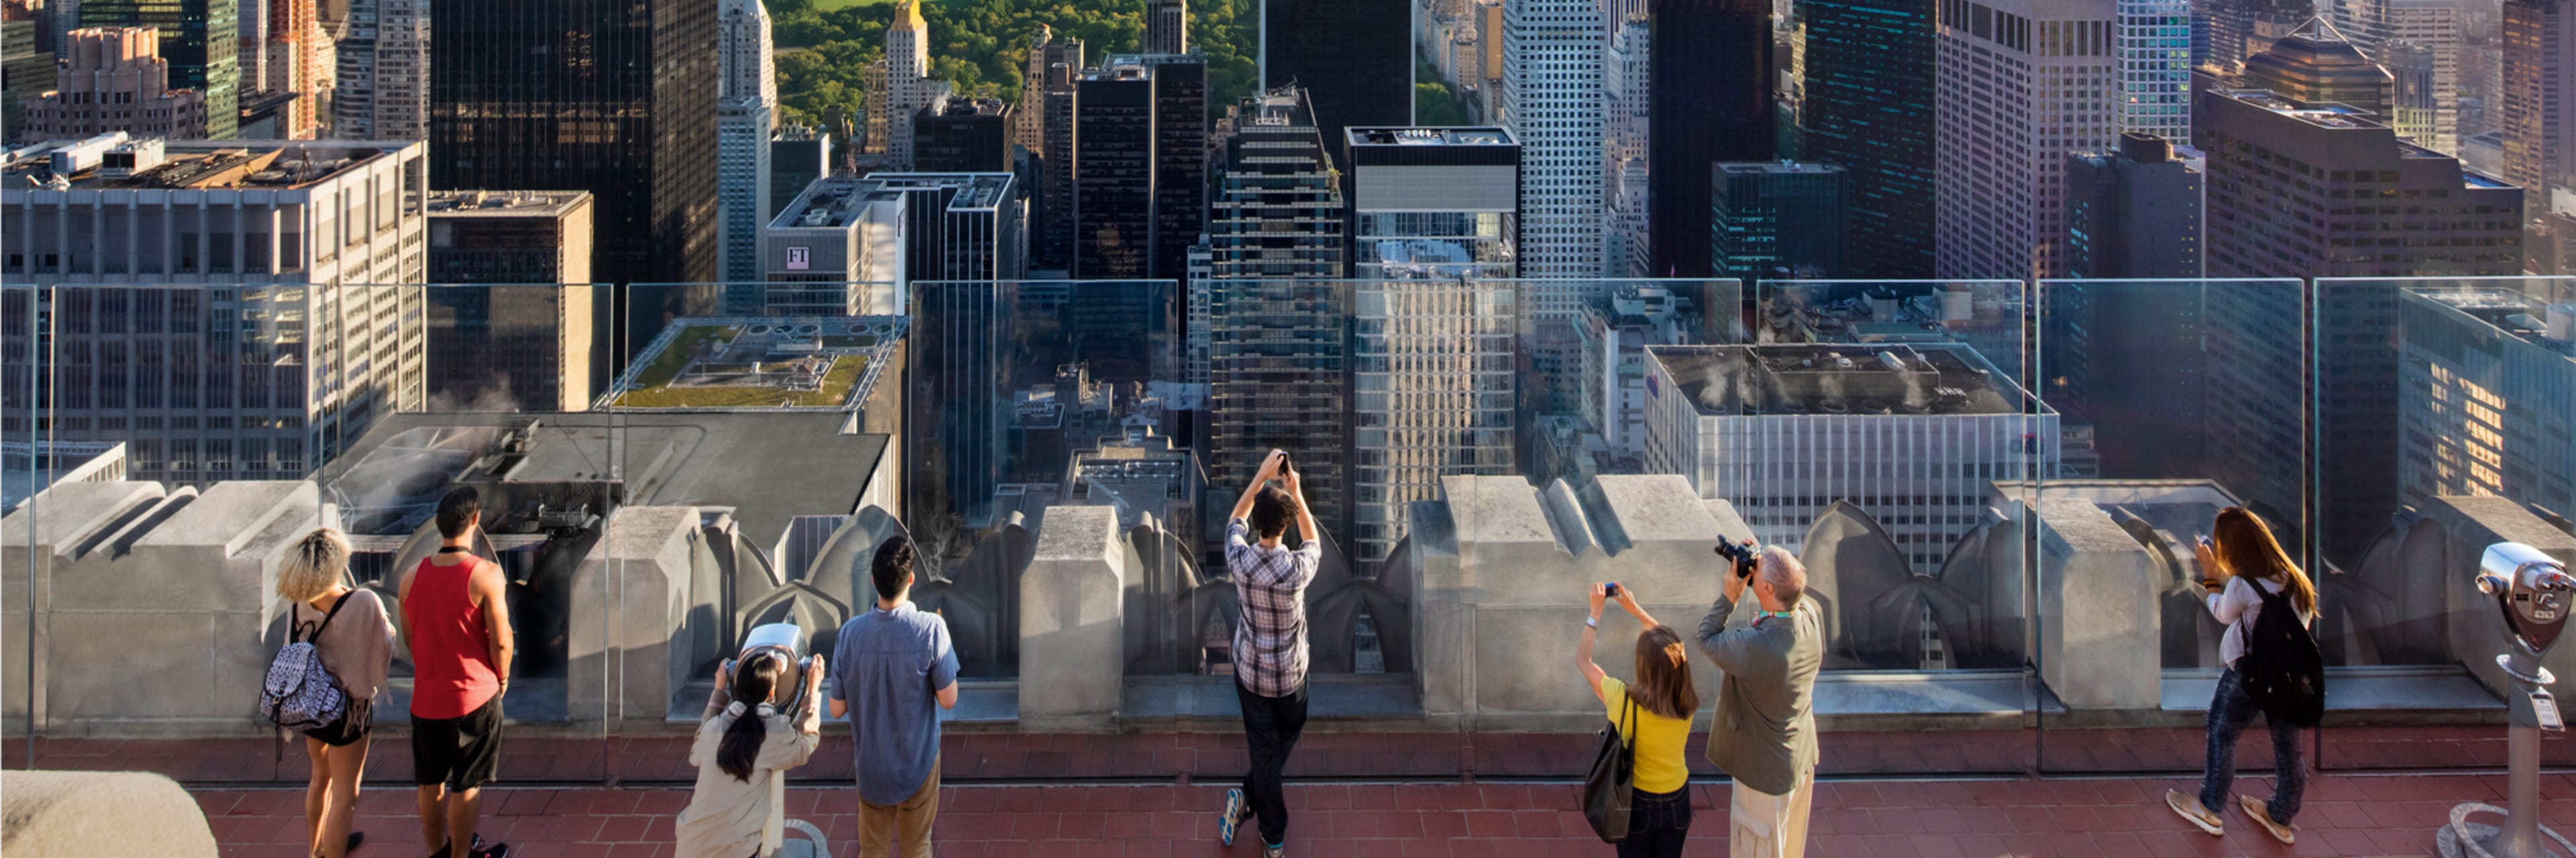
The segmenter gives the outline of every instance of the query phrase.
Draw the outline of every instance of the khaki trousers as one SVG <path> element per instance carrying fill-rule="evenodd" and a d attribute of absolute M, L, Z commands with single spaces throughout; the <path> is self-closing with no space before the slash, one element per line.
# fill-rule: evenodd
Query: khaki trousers
<path fill-rule="evenodd" d="M 932 858 L 931 833 L 938 810 L 940 779 L 938 763 L 935 759 L 929 775 L 917 791 L 898 805 L 881 805 L 860 801 L 858 853 L 861 858 L 893 857 L 912 858 Z"/>
<path fill-rule="evenodd" d="M 1810 777 L 1800 781 L 1789 795 L 1777 796 L 1750 789 L 1739 783 L 1733 785 L 1730 809 L 1730 858 L 1802 858 L 1806 848 L 1814 778 Z"/>

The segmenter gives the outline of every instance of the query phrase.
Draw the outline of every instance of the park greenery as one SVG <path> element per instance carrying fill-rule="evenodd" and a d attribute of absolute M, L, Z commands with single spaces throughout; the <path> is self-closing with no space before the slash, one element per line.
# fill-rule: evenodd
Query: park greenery
<path fill-rule="evenodd" d="M 1032 36 L 1040 25 L 1050 26 L 1058 37 L 1084 40 L 1087 63 L 1096 64 L 1104 55 L 1141 51 L 1145 0 L 925 0 L 920 7 L 930 32 L 933 76 L 954 81 L 959 93 L 1018 101 Z M 854 122 L 863 115 L 866 67 L 884 54 L 885 32 L 897 8 L 893 3 L 855 0 L 770 0 L 780 99 L 786 122 L 818 126 L 835 107 Z M 1257 87 L 1258 5 L 1252 0 L 1192 0 L 1189 10 L 1191 46 L 1208 59 L 1211 114 L 1218 115 Z"/>

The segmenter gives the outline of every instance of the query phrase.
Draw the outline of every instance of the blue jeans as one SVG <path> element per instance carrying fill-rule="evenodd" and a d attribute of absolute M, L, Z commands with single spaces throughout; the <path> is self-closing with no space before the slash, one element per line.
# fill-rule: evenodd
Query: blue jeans
<path fill-rule="evenodd" d="M 2259 712 L 2234 668 L 2223 672 L 2208 711 L 2207 752 L 2203 784 L 2199 798 L 2204 807 L 2214 813 L 2223 813 L 2235 772 L 2235 752 L 2237 740 Z M 2272 736 L 2276 777 L 2275 794 L 2265 807 L 2272 821 L 2287 825 L 2299 810 L 2305 779 L 2300 732 L 2296 726 L 2266 718 Z"/>

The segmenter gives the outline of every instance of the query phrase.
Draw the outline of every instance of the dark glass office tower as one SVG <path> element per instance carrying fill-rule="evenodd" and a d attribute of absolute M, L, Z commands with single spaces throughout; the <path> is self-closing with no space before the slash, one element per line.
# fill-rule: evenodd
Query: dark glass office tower
<path fill-rule="evenodd" d="M 1178 280 L 1185 276 L 1188 250 L 1206 229 L 1210 160 L 1206 62 L 1198 55 L 1146 55 L 1135 59 L 1151 68 L 1155 100 L 1154 183 L 1155 229 L 1151 253 L 1153 278 Z"/>
<path fill-rule="evenodd" d="M 1152 85 L 1143 68 L 1131 66 L 1087 71 L 1077 83 L 1074 160 L 1072 174 L 1076 253 L 1073 276 L 1080 279 L 1135 279 L 1149 277 L 1152 218 L 1154 137 Z"/>
<path fill-rule="evenodd" d="M 1710 277 L 1710 208 L 1713 162 L 1769 161 L 1776 153 L 1774 80 L 1769 0 L 1649 0 L 1651 59 L 1648 130 L 1650 275 L 1657 277 Z"/>
<path fill-rule="evenodd" d="M 1194 55 L 1122 55 L 1109 57 L 1101 68 L 1085 72 L 1078 84 L 1074 147 L 1074 216 L 1078 233 L 1074 276 L 1080 279 L 1180 279 L 1186 270 L 1187 250 L 1206 228 L 1208 161 L 1205 61 Z"/>
<path fill-rule="evenodd" d="M 1341 141 L 1344 129 L 1353 126 L 1403 127 L 1413 125 L 1412 3 L 1407 0 L 1262 0 L 1260 87 L 1264 92 L 1294 83 L 1309 92 L 1317 123 L 1327 141 Z M 1338 164 L 1343 153 L 1333 152 Z"/>
<path fill-rule="evenodd" d="M 1010 170 L 1009 133 L 1013 118 L 1009 106 L 1000 100 L 953 97 L 924 106 L 915 116 L 913 127 L 915 162 L 914 172 L 929 173 L 992 172 Z"/>
<path fill-rule="evenodd" d="M 1845 167 L 1850 185 L 1849 254 L 1844 267 L 1846 277 L 1869 279 L 1920 278 L 1933 272 L 1934 172 L 1934 3 L 1930 0 L 1797 0 L 1793 11 L 1805 35 L 1804 100 L 1801 106 L 1801 159 Z"/>
<path fill-rule="evenodd" d="M 208 140 L 235 138 L 239 117 L 239 0 L 87 0 L 76 5 L 79 27 L 154 27 L 160 31 L 159 54 L 169 65 L 169 88 L 194 88 L 205 95 Z"/>
<path fill-rule="evenodd" d="M 590 191 L 596 201 L 594 275 L 602 282 L 688 284 L 617 292 L 624 305 L 611 311 L 623 330 L 616 341 L 631 349 L 647 345 L 668 318 L 714 311 L 718 257 L 715 106 L 717 71 L 716 0 L 430 0 L 437 37 L 431 45 L 430 182 L 436 188 L 523 188 Z"/>

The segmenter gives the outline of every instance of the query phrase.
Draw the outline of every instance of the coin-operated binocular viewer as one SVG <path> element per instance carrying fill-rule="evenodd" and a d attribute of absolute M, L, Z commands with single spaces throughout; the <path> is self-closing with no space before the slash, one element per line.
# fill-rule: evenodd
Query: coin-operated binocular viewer
<path fill-rule="evenodd" d="M 2576 603 L 2576 582 L 2562 562 L 2522 543 L 2498 543 L 2485 550 L 2476 582 L 2480 591 L 2495 599 L 2509 639 L 2507 651 L 2495 659 L 2516 686 L 2510 698 L 2508 808 L 2468 802 L 2453 808 L 2450 824 L 2437 832 L 2437 846 L 2443 858 L 2576 858 L 2576 844 L 2539 825 L 2539 775 L 2542 733 L 2565 730 L 2554 696 L 2546 689 L 2556 678 L 2540 663 L 2557 641 Z M 2469 821 L 2479 815 L 2503 815 L 2501 827 Z"/>

